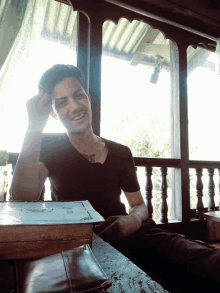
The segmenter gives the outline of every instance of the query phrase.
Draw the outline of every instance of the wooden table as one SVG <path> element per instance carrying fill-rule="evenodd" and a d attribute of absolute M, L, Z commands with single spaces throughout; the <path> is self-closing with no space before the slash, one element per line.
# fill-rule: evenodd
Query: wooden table
<path fill-rule="evenodd" d="M 103 241 L 100 237 L 93 233 L 92 245 L 92 249 L 93 253 L 110 280 L 112 281 L 112 286 L 106 290 L 99 291 L 102 293 L 146 293 L 166 293 L 169 292 L 162 288 L 159 284 L 152 280 L 149 276 L 126 257 L 109 244 Z M 0 269 L 1 273 L 0 282 L 0 292 L 15 293 L 16 283 L 15 271 L 14 264 L 14 260 L 0 260 Z"/>
<path fill-rule="evenodd" d="M 214 211 L 212 212 L 208 212 L 204 214 L 204 216 L 207 220 L 207 226 L 208 240 L 212 242 L 219 241 L 220 241 L 220 211 Z"/>
<path fill-rule="evenodd" d="M 139 268 L 126 257 L 109 244 L 104 241 L 98 236 L 95 234 L 93 234 L 93 239 L 92 250 L 96 258 L 107 275 L 112 282 L 112 286 L 104 292 L 119 293 L 143 293 L 148 292 L 156 293 L 169 292 L 161 287 L 159 284 L 154 281 L 143 271 Z"/>

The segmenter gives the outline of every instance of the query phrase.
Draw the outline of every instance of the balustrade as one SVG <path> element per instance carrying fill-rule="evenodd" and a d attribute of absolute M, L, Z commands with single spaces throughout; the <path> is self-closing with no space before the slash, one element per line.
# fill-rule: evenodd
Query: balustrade
<path fill-rule="evenodd" d="M 204 211 L 214 211 L 219 208 L 216 207 L 214 198 L 215 194 L 215 185 L 213 177 L 214 177 L 214 168 L 205 168 L 199 167 L 195 168 L 196 172 L 196 194 L 197 198 L 196 211 L 196 219 L 204 219 Z M 168 223 L 168 210 L 167 199 L 168 195 L 167 176 L 167 167 L 160 167 L 161 173 L 161 195 L 160 218 L 160 223 Z M 154 208 L 152 202 L 154 190 L 153 189 L 153 179 L 152 181 L 153 167 L 151 166 L 145 166 L 145 170 L 146 180 L 145 189 L 146 203 L 148 210 L 149 218 L 153 218 Z M 203 173 L 203 169 L 207 169 L 209 178 L 208 181 L 208 187 L 207 185 L 209 199 L 208 202 L 208 209 L 204 207 L 203 200 L 203 183 L 202 179 Z M 220 168 L 218 168 L 219 176 L 219 198 L 220 196 Z M 136 169 L 137 171 L 137 166 Z"/>
<path fill-rule="evenodd" d="M 199 219 L 203 219 L 204 210 L 205 210 L 203 202 L 203 189 L 202 174 L 203 168 L 195 168 L 196 170 L 196 176 L 197 180 L 196 184 L 197 194 L 196 216 Z M 215 185 L 213 177 L 214 177 L 214 169 L 216 168 L 206 168 L 208 171 L 208 177 L 209 175 L 208 184 L 208 198 L 209 196 L 208 203 L 208 211 L 215 211 L 217 208 L 215 204 L 214 195 L 215 197 Z M 218 168 L 219 178 L 219 197 L 220 195 L 220 168 Z"/>
<path fill-rule="evenodd" d="M 153 218 L 154 208 L 152 202 L 154 195 L 155 190 L 153 190 L 153 171 L 155 167 L 160 167 L 161 175 L 161 185 L 160 190 L 161 194 L 160 217 L 160 223 L 168 223 L 168 206 L 167 202 L 168 192 L 167 175 L 168 167 L 175 168 L 180 168 L 180 163 L 178 159 L 166 159 L 134 158 L 136 172 L 138 167 L 145 167 L 145 175 L 146 179 L 145 184 L 145 191 L 146 203 L 148 210 L 149 218 Z M 220 197 L 220 163 L 218 162 L 190 161 L 190 168 L 195 169 L 196 173 L 196 198 L 197 196 L 196 210 L 191 209 L 192 215 L 191 217 L 195 217 L 202 220 L 204 217 L 204 212 L 209 211 L 214 211 L 220 208 L 216 206 L 214 198 L 215 194 L 214 170 L 218 168 L 219 181 L 218 185 L 219 189 L 219 199 Z M 208 201 L 208 208 L 204 207 L 203 200 L 204 195 L 203 192 L 203 182 L 202 178 L 203 174 L 203 169 L 208 169 L 208 182 L 207 186 L 209 200 Z M 9 159 L 9 164 L 12 164 L 12 175 L 14 170 L 18 155 L 11 153 Z M 173 204 L 171 208 L 174 208 Z"/>
<path fill-rule="evenodd" d="M 168 209 L 167 200 L 168 194 L 167 190 L 168 190 L 167 184 L 167 180 L 166 175 L 167 177 L 167 167 L 162 167 L 160 168 L 161 172 L 161 197 L 160 216 L 160 222 L 163 223 L 168 223 Z M 152 202 L 153 194 L 153 183 L 152 179 L 153 171 L 153 167 L 149 166 L 145 167 L 146 182 L 145 187 L 146 203 L 148 210 L 149 218 L 153 218 L 153 206 Z M 136 166 L 136 170 L 137 172 L 137 168 Z"/>

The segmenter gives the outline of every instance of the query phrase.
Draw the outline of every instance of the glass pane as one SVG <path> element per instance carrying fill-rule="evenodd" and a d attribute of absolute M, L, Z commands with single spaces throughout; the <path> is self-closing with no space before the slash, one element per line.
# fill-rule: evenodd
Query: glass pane
<path fill-rule="evenodd" d="M 106 21 L 103 26 L 102 78 L 101 116 L 101 136 L 102 136 L 130 147 L 133 156 L 144 157 L 160 157 L 167 158 L 171 157 L 170 97 L 171 93 L 170 68 L 170 41 L 165 39 L 160 31 L 153 29 L 145 23 L 135 20 L 130 23 L 127 19 L 121 18 L 117 25 L 110 21 Z"/>
<path fill-rule="evenodd" d="M 20 152 L 27 126 L 27 120 L 26 101 L 34 96 L 38 93 L 38 83 L 41 76 L 45 71 L 54 65 L 59 63 L 64 64 L 71 64 L 76 65 L 76 46 L 77 24 L 77 12 L 72 11 L 72 7 L 57 2 L 53 0 L 49 0 L 47 5 L 45 0 L 45 15 L 43 20 L 37 25 L 41 26 L 41 32 L 33 41 L 29 46 L 24 46 L 23 42 L 25 36 L 21 39 L 15 60 L 10 60 L 11 64 L 10 71 L 6 80 L 3 85 L 1 93 L 1 98 L 4 103 L 4 129 L 5 133 L 4 148 L 11 152 Z M 49 120 L 43 132 L 66 132 L 65 128 L 58 121 L 49 116 Z M 35 15 L 40 12 L 36 10 Z"/>
<path fill-rule="evenodd" d="M 189 156 L 191 160 L 210 160 L 219 161 L 220 159 L 218 129 L 220 122 L 220 117 L 219 113 L 220 105 L 219 93 L 220 87 L 219 88 L 220 80 L 219 74 L 215 69 L 216 67 L 217 55 L 201 48 L 194 49 L 190 46 L 187 51 L 188 63 L 188 104 L 189 126 Z"/>

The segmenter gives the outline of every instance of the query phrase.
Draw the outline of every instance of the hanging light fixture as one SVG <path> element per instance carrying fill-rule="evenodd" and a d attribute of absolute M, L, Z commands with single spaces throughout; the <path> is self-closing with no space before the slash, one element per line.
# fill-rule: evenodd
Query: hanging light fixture
<path fill-rule="evenodd" d="M 154 83 L 152 84 L 156 84 L 158 80 L 159 76 L 159 74 L 162 68 L 161 59 L 157 58 L 156 62 L 155 63 L 154 71 L 151 76 L 149 82 Z"/>

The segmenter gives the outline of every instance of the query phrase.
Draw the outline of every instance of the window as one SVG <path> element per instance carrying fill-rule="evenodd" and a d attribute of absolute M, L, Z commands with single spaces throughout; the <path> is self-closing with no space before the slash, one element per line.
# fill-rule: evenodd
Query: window
<path fill-rule="evenodd" d="M 102 78 L 101 128 L 101 135 L 118 142 L 129 146 L 134 156 L 143 157 L 171 157 L 171 139 L 170 116 L 170 41 L 165 39 L 162 34 L 158 30 L 152 29 L 149 25 L 135 20 L 130 23 L 127 19 L 122 18 L 117 25 L 110 21 L 106 21 L 103 26 Z"/>
<path fill-rule="evenodd" d="M 190 160 L 215 161 L 220 161 L 218 127 L 220 123 L 219 109 L 220 107 L 219 91 L 220 77 L 217 71 L 217 54 L 201 48 L 194 49 L 190 46 L 187 51 L 188 63 L 188 95 L 189 129 L 189 156 Z M 196 173 L 195 169 L 190 169 L 190 204 L 191 208 L 196 208 L 197 199 L 196 194 Z M 209 179 L 207 169 L 203 169 L 203 174 L 202 178 L 203 184 L 203 195 L 204 193 L 203 201 L 204 207 L 208 207 L 208 202 L 209 198 L 208 193 L 208 181 Z M 215 168 L 214 183 L 215 181 L 215 191 L 218 195 L 218 173 Z"/>
<path fill-rule="evenodd" d="M 103 26 L 102 76 L 101 99 L 101 135 L 109 139 L 128 146 L 131 150 L 134 157 L 146 157 L 171 158 L 171 98 L 170 45 L 171 41 L 164 38 L 163 34 L 157 29 L 153 29 L 147 24 L 143 22 L 135 20 L 131 22 L 124 18 L 121 18 L 117 25 L 110 21 L 106 21 Z M 154 211 L 153 216 L 154 220 L 159 220 L 160 216 L 161 192 L 161 175 L 160 168 L 153 168 L 153 203 Z M 137 167 L 137 174 L 143 197 L 145 194 L 146 176 L 144 167 Z M 171 218 L 171 203 L 172 199 L 171 176 L 170 169 L 168 172 L 168 202 L 169 218 Z M 128 205 L 123 193 L 122 199 L 128 210 Z"/>
<path fill-rule="evenodd" d="M 220 123 L 220 117 L 219 112 L 220 106 L 219 91 L 220 75 L 215 71 L 216 63 L 216 54 L 201 48 L 194 49 L 190 46 L 187 51 L 188 61 L 188 89 L 189 135 L 189 154 L 191 160 L 195 160 L 220 161 L 218 127 Z"/>
<path fill-rule="evenodd" d="M 214 78 L 220 79 L 210 69 L 213 63 L 211 53 L 200 48 L 196 49 L 189 47 L 187 52 L 188 58 L 188 86 L 186 75 L 187 69 L 185 50 L 191 43 L 195 47 L 202 44 L 207 48 L 213 50 L 217 43 L 210 38 L 206 38 L 148 17 L 111 4 L 107 2 L 102 2 L 102 13 L 95 15 L 94 8 L 80 3 L 80 10 L 87 15 L 79 19 L 79 49 L 78 62 L 86 73 L 90 73 L 90 93 L 92 98 L 93 118 L 93 125 L 97 134 L 101 128 L 101 136 L 129 146 L 134 157 L 141 157 L 141 166 L 146 166 L 149 161 L 157 163 L 153 166 L 168 166 L 167 182 L 168 186 L 168 199 L 169 219 L 171 215 L 171 211 L 175 210 L 175 216 L 182 222 L 191 218 L 188 167 L 188 137 L 189 143 L 190 159 L 207 160 L 217 160 L 217 135 L 211 133 L 213 128 L 217 129 L 218 121 L 217 115 L 218 103 L 217 95 L 219 87 L 214 86 Z M 69 63 L 76 64 L 76 28 L 77 24 L 73 16 L 71 26 L 66 25 L 70 19 L 70 11 L 64 11 L 60 3 L 50 0 L 45 12 L 45 21 L 41 36 L 41 50 L 48 48 L 49 42 L 53 41 L 59 49 L 59 62 L 57 53 L 55 63 L 64 62 L 66 54 Z M 161 199 L 161 173 L 160 168 L 154 168 L 153 189 L 154 213 L 154 219 L 159 219 Z M 142 194 L 145 195 L 146 176 L 144 167 L 138 167 L 137 171 Z M 56 121 L 51 120 L 45 131 L 64 131 L 55 126 Z M 100 51 L 101 29 L 103 30 L 102 57 L 102 64 L 101 73 L 98 63 L 101 57 Z M 207 115 L 203 110 L 207 104 L 206 112 L 216 113 L 216 117 L 210 114 L 210 122 L 206 123 Z M 39 77 L 45 69 L 53 65 L 52 56 L 48 56 L 48 63 L 51 57 L 51 62 L 48 66 L 37 73 Z M 24 102 L 34 94 L 27 92 L 22 98 Z M 24 81 L 22 80 L 16 84 L 16 80 L 12 84 L 24 88 Z M 87 39 L 88 25 L 92 25 L 91 36 Z M 70 30 L 69 37 L 63 37 L 63 32 L 67 32 L 67 26 Z M 70 44 L 70 40 L 74 40 L 69 51 L 62 54 Z M 85 46 L 87 42 L 91 44 L 91 53 L 89 58 L 89 49 Z M 100 98 L 99 78 L 101 74 L 101 104 Z M 15 95 L 9 91 L 7 101 Z M 59 5 L 58 9 L 53 9 L 51 3 Z M 213 112 L 210 106 L 210 100 L 215 105 Z M 194 202 L 191 206 L 193 209 L 198 198 L 194 197 Z M 33 75 L 32 64 L 27 68 Z M 187 91 L 188 93 L 188 108 L 189 116 L 187 116 Z M 57 25 L 62 17 L 63 25 Z M 213 89 L 214 94 L 210 95 L 209 88 Z M 206 152 L 211 147 L 215 152 Z M 30 81 L 30 73 L 25 80 Z M 93 74 L 94 65 L 97 73 Z M 101 120 L 99 113 L 101 105 Z M 107 19 L 102 25 L 103 18 Z M 134 19 L 130 23 L 127 19 Z M 4 121 L 8 121 L 8 114 Z M 173 40 L 166 39 L 165 35 Z M 91 66 L 86 68 L 90 61 Z M 14 132 L 12 127 L 9 133 Z M 206 97 L 210 96 L 208 102 Z"/>

